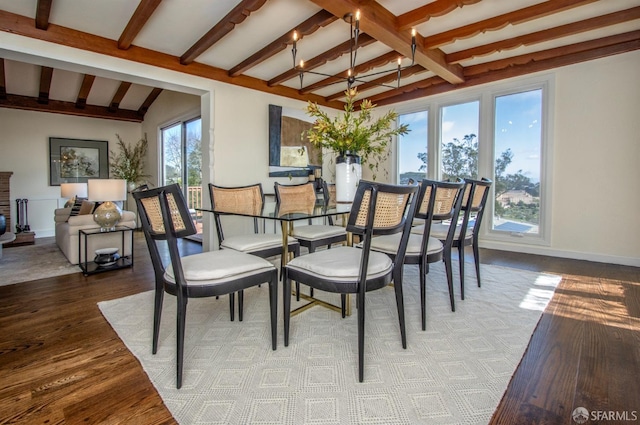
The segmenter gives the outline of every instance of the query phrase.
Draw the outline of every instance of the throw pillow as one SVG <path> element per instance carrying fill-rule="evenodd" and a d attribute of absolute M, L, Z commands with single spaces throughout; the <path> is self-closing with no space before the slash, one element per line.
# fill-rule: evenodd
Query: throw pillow
<path fill-rule="evenodd" d="M 87 200 L 87 198 L 76 197 L 70 213 L 70 216 L 76 216 L 80 214 L 80 212 L 83 202 Z"/>
<path fill-rule="evenodd" d="M 89 201 L 83 200 L 78 215 L 83 215 L 92 214 L 94 210 L 95 206 L 95 203 Z"/>

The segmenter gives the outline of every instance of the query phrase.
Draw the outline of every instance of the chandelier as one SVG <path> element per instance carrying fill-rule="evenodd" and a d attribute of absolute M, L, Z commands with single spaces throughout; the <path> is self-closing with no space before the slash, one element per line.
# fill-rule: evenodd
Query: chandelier
<path fill-rule="evenodd" d="M 363 83 L 371 82 L 365 79 L 375 76 L 389 75 L 395 71 L 398 89 L 400 86 L 401 74 L 403 70 L 409 68 L 414 65 L 416 46 L 416 30 L 412 29 L 411 33 L 412 37 L 411 46 L 411 65 L 402 66 L 402 56 L 398 57 L 397 64 L 397 68 L 390 69 L 357 76 L 355 73 L 358 44 L 358 40 L 360 33 L 359 22 L 360 24 L 360 11 L 358 10 L 355 14 L 347 13 L 343 18 L 344 21 L 350 24 L 350 62 L 346 77 L 339 75 L 332 75 L 319 72 L 304 68 L 304 60 L 296 62 L 298 33 L 294 29 L 293 36 L 292 52 L 293 60 L 293 68 L 299 72 L 300 84 L 300 89 L 303 89 L 303 79 L 305 73 L 327 77 L 338 80 L 334 80 L 323 86 L 327 86 L 342 82 L 347 82 L 347 90 L 351 90 L 355 82 Z M 385 84 L 377 84 L 375 85 L 391 88 L 397 88 Z"/>

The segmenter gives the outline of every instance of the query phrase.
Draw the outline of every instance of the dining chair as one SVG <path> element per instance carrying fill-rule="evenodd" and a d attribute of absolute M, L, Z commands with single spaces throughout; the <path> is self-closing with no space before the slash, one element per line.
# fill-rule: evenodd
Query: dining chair
<path fill-rule="evenodd" d="M 260 232 L 258 220 L 255 216 L 260 212 L 264 204 L 265 196 L 260 183 L 246 186 L 225 187 L 209 183 L 209 193 L 219 245 L 221 249 L 226 248 L 259 256 L 265 258 L 281 256 L 283 249 L 283 241 L 282 236 L 275 233 Z M 225 236 L 222 223 L 222 217 L 226 214 L 253 216 L 253 232 L 237 235 Z M 300 245 L 295 238 L 288 238 L 288 251 L 297 257 L 300 253 Z M 287 261 L 281 258 L 281 266 Z"/>
<path fill-rule="evenodd" d="M 361 180 L 357 188 L 346 228 L 350 232 L 362 236 L 362 248 L 347 246 L 340 246 L 330 250 L 322 250 L 295 258 L 285 266 L 283 282 L 284 320 L 284 342 L 287 347 L 289 343 L 291 293 L 291 281 L 301 282 L 313 288 L 342 295 L 349 294 L 356 294 L 358 330 L 358 381 L 363 382 L 365 314 L 365 293 L 383 288 L 393 280 L 400 328 L 402 346 L 406 349 L 406 336 L 402 287 L 402 266 L 415 207 L 413 200 L 417 191 L 417 186 L 392 185 Z M 402 234 L 394 262 L 387 254 L 370 250 L 373 236 L 393 234 Z"/>
<path fill-rule="evenodd" d="M 177 306 L 176 324 L 177 354 L 176 360 L 177 374 L 176 388 L 182 387 L 185 327 L 188 298 L 213 297 L 241 292 L 245 289 L 265 283 L 269 283 L 269 291 L 272 349 L 276 350 L 277 338 L 276 324 L 277 314 L 277 296 L 278 270 L 268 261 L 259 257 L 229 249 L 210 251 L 182 257 L 178 249 L 178 240 L 197 233 L 190 212 L 179 185 L 174 184 L 132 193 L 140 213 L 142 226 L 155 273 L 155 292 L 152 354 L 157 352 L 164 292 L 176 296 Z M 170 260 L 165 267 L 158 247 L 159 243 L 166 244 Z"/>
<path fill-rule="evenodd" d="M 462 190 L 465 182 L 442 182 L 423 179 L 418 192 L 414 220 L 419 219 L 424 223 L 421 227 L 422 232 L 418 233 L 413 226 L 409 239 L 403 264 L 417 264 L 419 268 L 419 277 L 422 330 L 426 330 L 426 276 L 429 271 L 429 264 L 444 260 L 451 307 L 452 311 L 455 311 L 455 301 L 453 289 L 452 268 L 450 257 L 452 231 L 449 239 L 443 242 L 429 235 L 433 219 L 442 220 L 450 220 L 458 214 L 462 198 Z M 371 249 L 385 253 L 394 259 L 400 242 L 399 235 L 388 235 L 374 238 L 371 244 Z"/>
<path fill-rule="evenodd" d="M 471 246 L 473 251 L 478 288 L 481 286 L 480 272 L 480 261 L 478 239 L 481 223 L 483 217 L 486 204 L 492 183 L 490 179 L 482 178 L 481 180 L 465 179 L 465 188 L 461 210 L 461 219 L 459 218 L 452 241 L 452 246 L 458 249 L 460 276 L 460 281 L 461 299 L 464 300 L 464 254 L 466 246 Z M 444 241 L 448 235 L 449 228 L 448 224 L 442 223 L 433 223 L 431 232 L 432 236 Z"/>
<path fill-rule="evenodd" d="M 347 243 L 347 232 L 345 227 L 334 225 L 332 217 L 328 217 L 328 224 L 312 224 L 310 219 L 308 224 L 302 225 L 298 223 L 293 223 L 289 234 L 298 241 L 301 246 L 307 248 L 309 253 L 315 252 L 317 248 L 326 246 L 329 250 L 334 243 Z M 314 183 L 305 183 L 297 185 L 283 185 L 277 182 L 274 186 L 279 211 L 282 212 L 283 206 L 286 205 L 297 207 L 315 206 L 317 199 Z M 299 300 L 299 283 L 296 281 L 296 288 L 297 300 Z M 328 193 L 323 195 L 326 202 Z M 313 289 L 309 294 L 313 297 Z"/>

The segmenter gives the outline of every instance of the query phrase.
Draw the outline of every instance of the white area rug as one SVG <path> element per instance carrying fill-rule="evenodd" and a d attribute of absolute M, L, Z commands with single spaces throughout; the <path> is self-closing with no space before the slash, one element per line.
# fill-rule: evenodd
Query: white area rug
<path fill-rule="evenodd" d="M 357 383 L 357 325 L 355 307 L 352 316 L 342 320 L 338 313 L 316 306 L 292 318 L 289 347 L 283 346 L 282 305 L 279 301 L 278 349 L 271 351 L 267 285 L 245 291 L 244 322 L 229 322 L 228 298 L 191 299 L 188 307 L 183 388 L 175 389 L 175 297 L 165 295 L 160 345 L 157 355 L 151 355 L 153 293 L 148 292 L 99 304 L 100 309 L 127 346 L 139 360 L 170 411 L 180 424 L 487 424 L 525 350 L 542 312 L 551 298 L 561 277 L 492 266 L 482 266 L 483 287 L 477 288 L 472 264 L 468 268 L 465 300 L 461 301 L 456 288 L 456 312 L 451 313 L 442 263 L 431 266 L 428 282 L 427 331 L 421 331 L 417 266 L 405 266 L 405 307 L 408 330 L 408 349 L 401 348 L 394 293 L 391 287 L 367 293 L 365 344 L 365 382 Z M 340 297 L 330 294 L 333 302 L 337 304 Z"/>
<path fill-rule="evenodd" d="M 70 264 L 62 252 L 57 246 L 53 237 L 36 239 L 36 245 L 29 245 L 7 248 L 3 248 L 3 256 L 0 260 L 0 286 L 12 284 L 39 279 L 81 272 L 80 268 L 76 265 Z"/>

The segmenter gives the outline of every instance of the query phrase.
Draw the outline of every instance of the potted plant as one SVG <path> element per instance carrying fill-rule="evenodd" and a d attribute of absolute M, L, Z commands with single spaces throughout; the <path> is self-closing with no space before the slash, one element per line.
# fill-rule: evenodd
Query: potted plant
<path fill-rule="evenodd" d="M 132 147 L 127 145 L 117 133 L 116 136 L 120 150 L 117 154 L 113 151 L 110 151 L 110 165 L 112 174 L 114 178 L 123 179 L 127 181 L 129 191 L 133 190 L 136 186 L 150 175 L 144 174 L 144 162 L 147 151 L 148 145 L 146 134 L 136 143 Z"/>
<path fill-rule="evenodd" d="M 379 164 L 388 157 L 388 145 L 392 136 L 403 135 L 410 131 L 407 124 L 393 127 L 399 115 L 392 109 L 377 119 L 373 117 L 373 112 L 376 106 L 369 100 L 365 99 L 360 102 L 359 106 L 360 110 L 356 112 L 356 105 L 357 89 L 352 89 L 345 92 L 346 102 L 343 113 L 331 119 L 327 113 L 320 109 L 317 103 L 309 102 L 306 109 L 307 114 L 316 120 L 313 125 L 305 134 L 313 145 L 332 152 L 336 154 L 336 201 L 341 202 L 352 202 L 355 194 L 355 190 L 362 175 L 361 167 L 365 163 L 372 172 L 374 180 L 379 169 Z"/>

